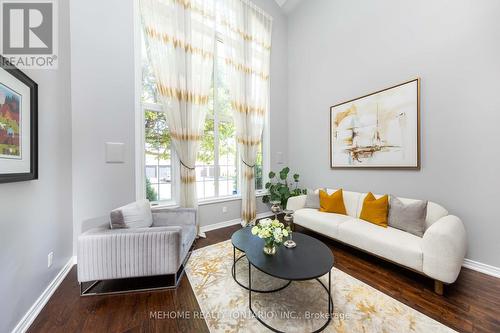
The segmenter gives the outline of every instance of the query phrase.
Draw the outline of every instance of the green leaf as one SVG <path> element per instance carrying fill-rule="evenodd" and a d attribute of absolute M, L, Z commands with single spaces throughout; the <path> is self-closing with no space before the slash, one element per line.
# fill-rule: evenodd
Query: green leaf
<path fill-rule="evenodd" d="M 280 188 L 279 192 L 282 196 L 286 196 L 290 194 L 290 191 L 288 187 L 284 187 Z"/>
<path fill-rule="evenodd" d="M 293 174 L 293 182 L 290 182 L 288 176 L 289 176 L 290 168 L 285 166 L 279 173 L 278 179 L 272 182 L 271 181 L 265 184 L 265 188 L 269 190 L 269 195 L 263 197 L 263 202 L 267 203 L 271 201 L 277 201 L 281 202 L 282 206 L 285 207 L 287 202 L 290 197 L 296 196 L 307 193 L 307 189 L 302 189 L 298 187 L 299 179 L 300 178 L 299 174 Z M 271 171 L 269 174 L 269 179 L 273 179 L 277 176 L 276 172 Z"/>

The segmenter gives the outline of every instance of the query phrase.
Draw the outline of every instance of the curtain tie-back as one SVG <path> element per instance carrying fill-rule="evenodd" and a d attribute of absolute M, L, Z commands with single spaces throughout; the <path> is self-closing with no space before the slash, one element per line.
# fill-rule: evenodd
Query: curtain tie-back
<path fill-rule="evenodd" d="M 179 159 L 181 165 L 185 167 L 187 169 L 191 170 L 195 170 L 195 167 L 191 167 L 187 166 L 184 162 L 183 164 L 183 161 Z"/>
<path fill-rule="evenodd" d="M 242 159 L 241 160 L 246 166 L 250 168 L 254 168 L 255 167 L 255 163 L 254 165 L 251 165 L 244 161 L 246 160 Z"/>

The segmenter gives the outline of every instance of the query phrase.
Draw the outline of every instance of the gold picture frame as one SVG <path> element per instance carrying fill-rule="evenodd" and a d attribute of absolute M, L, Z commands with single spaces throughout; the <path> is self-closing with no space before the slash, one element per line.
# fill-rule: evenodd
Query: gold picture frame
<path fill-rule="evenodd" d="M 421 170 L 421 122 L 420 118 L 421 78 L 416 78 L 330 107 L 330 168 L 335 169 L 406 169 Z"/>

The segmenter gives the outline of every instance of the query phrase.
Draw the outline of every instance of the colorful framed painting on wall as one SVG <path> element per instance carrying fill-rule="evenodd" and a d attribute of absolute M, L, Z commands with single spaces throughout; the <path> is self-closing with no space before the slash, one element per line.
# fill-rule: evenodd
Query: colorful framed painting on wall
<path fill-rule="evenodd" d="M 3 56 L 0 56 L 0 177 L 0 183 L 23 181 L 38 179 L 38 172 L 37 117 L 37 84 L 22 72 L 9 63 Z"/>
<path fill-rule="evenodd" d="M 331 168 L 397 168 L 420 169 L 420 79 L 416 79 L 333 106 L 330 110 L 330 160 Z"/>

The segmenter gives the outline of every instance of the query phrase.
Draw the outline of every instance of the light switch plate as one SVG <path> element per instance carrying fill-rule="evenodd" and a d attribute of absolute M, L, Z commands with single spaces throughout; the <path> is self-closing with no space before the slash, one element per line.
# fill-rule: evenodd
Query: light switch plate
<path fill-rule="evenodd" d="M 106 147 L 106 163 L 124 163 L 125 161 L 125 147 L 124 143 L 108 142 L 107 141 L 105 145 Z"/>

